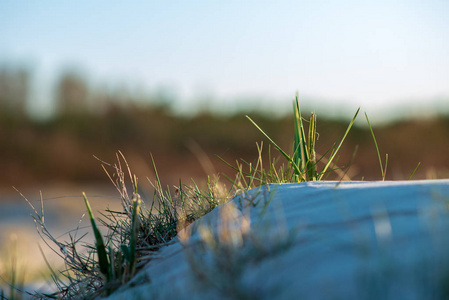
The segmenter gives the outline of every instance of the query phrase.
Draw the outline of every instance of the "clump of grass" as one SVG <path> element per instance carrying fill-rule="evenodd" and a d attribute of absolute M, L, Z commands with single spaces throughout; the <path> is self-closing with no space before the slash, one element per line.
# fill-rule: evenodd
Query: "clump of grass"
<path fill-rule="evenodd" d="M 325 153 L 317 158 L 316 147 L 317 133 L 316 129 L 317 119 L 316 114 L 312 113 L 309 121 L 308 134 L 303 123 L 304 118 L 301 113 L 298 96 L 297 94 L 294 103 L 294 130 L 293 149 L 289 155 L 248 116 L 248 120 L 263 134 L 271 144 L 268 150 L 268 170 L 263 167 L 262 151 L 263 143 L 257 144 L 258 154 L 258 159 L 254 164 L 243 160 L 241 164 L 237 160 L 236 167 L 219 158 L 238 173 L 235 179 L 227 178 L 235 185 L 240 185 L 241 190 L 245 190 L 269 183 L 296 183 L 308 181 L 318 181 L 326 178 L 330 172 L 335 171 L 340 174 L 342 178 L 346 175 L 340 168 L 336 167 L 336 160 L 337 154 L 346 138 L 356 119 L 360 110 L 360 106 L 349 124 L 342 138 L 338 144 L 336 143 Z M 271 145 L 277 150 L 287 162 L 279 165 L 279 159 L 272 156 Z M 319 163 L 323 164 L 322 169 L 318 168 Z M 244 171 L 245 167 L 250 170 Z"/>
<path fill-rule="evenodd" d="M 119 249 L 115 249 L 109 245 L 106 247 L 101 233 L 96 224 L 94 216 L 86 195 L 83 192 L 83 195 L 91 224 L 95 238 L 95 247 L 98 257 L 98 262 L 99 270 L 105 283 L 105 292 L 107 296 L 114 290 L 108 286 L 117 281 L 125 282 L 136 273 L 136 255 L 137 233 L 138 220 L 137 216 L 139 213 L 141 203 L 140 196 L 133 197 L 131 225 L 131 234 L 128 245 L 121 243 Z"/>
<path fill-rule="evenodd" d="M 33 217 L 40 235 L 47 245 L 64 260 L 66 268 L 60 272 L 52 271 L 52 279 L 58 291 L 52 294 L 36 293 L 35 296 L 47 298 L 66 298 L 81 297 L 86 299 L 109 295 L 132 278 L 140 268 L 150 260 L 156 257 L 158 249 L 171 243 L 178 231 L 222 203 L 230 199 L 231 195 L 224 187 L 218 185 L 218 178 L 209 179 L 205 190 L 201 189 L 194 183 L 189 185 L 180 184 L 173 196 L 170 190 L 162 187 L 153 158 L 151 157 L 157 181 L 151 183 L 155 190 L 150 208 L 146 207 L 138 191 L 138 178 L 133 175 L 123 154 L 120 151 L 117 155 L 117 163 L 113 165 L 102 161 L 103 167 L 120 195 L 123 211 L 114 211 L 107 209 L 99 218 L 95 218 L 87 196 L 83 193 L 84 200 L 95 239 L 94 245 L 88 244 L 84 247 L 85 251 L 80 251 L 80 244 L 85 236 L 77 237 L 78 227 L 73 236 L 70 232 L 68 242 L 62 242 L 53 237 L 46 226 L 43 201 L 40 212 L 27 200 L 34 212 Z M 100 226 L 107 229 L 107 233 L 103 234 L 100 230 Z M 115 171 L 112 175 L 107 171 L 108 166 Z M 128 192 L 128 181 L 132 187 L 132 193 Z"/>

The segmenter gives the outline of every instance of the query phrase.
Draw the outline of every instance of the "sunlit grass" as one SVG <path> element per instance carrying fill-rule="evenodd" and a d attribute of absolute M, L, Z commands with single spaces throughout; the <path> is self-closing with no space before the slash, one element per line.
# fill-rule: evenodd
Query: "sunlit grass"
<path fill-rule="evenodd" d="M 290 155 L 285 151 L 261 128 L 248 116 L 249 121 L 260 131 L 271 144 L 268 149 L 268 168 L 264 168 L 262 154 L 263 143 L 257 145 L 258 153 L 258 158 L 254 164 L 243 160 L 234 166 L 220 158 L 226 164 L 238 173 L 235 180 L 228 177 L 228 179 L 243 190 L 251 189 L 260 185 L 272 183 L 296 183 L 308 181 L 317 181 L 325 179 L 330 172 L 337 171 L 343 178 L 345 174 L 341 172 L 340 168 L 336 165 L 336 160 L 338 152 L 352 127 L 358 115 L 360 108 L 359 107 L 338 144 L 336 143 L 322 155 L 317 158 L 316 147 L 317 134 L 316 130 L 317 119 L 316 114 L 312 113 L 309 121 L 308 134 L 305 134 L 306 130 L 303 124 L 304 119 L 301 113 L 298 96 L 297 95 L 294 104 L 294 131 L 293 150 Z M 280 163 L 279 158 L 272 155 L 271 146 L 279 152 L 286 161 L 286 163 Z M 322 163 L 321 169 L 317 164 Z"/>
<path fill-rule="evenodd" d="M 346 174 L 337 166 L 338 154 L 358 115 L 360 108 L 356 112 L 339 142 L 335 144 L 322 155 L 316 153 L 317 135 L 317 116 L 312 113 L 309 121 L 308 131 L 304 124 L 297 96 L 293 104 L 294 127 L 293 148 L 289 154 L 284 150 L 259 126 L 248 116 L 249 121 L 255 126 L 270 143 L 268 147 L 268 164 L 264 165 L 263 152 L 263 143 L 257 144 L 258 156 L 254 162 L 240 161 L 233 165 L 221 159 L 236 172 L 234 177 L 226 177 L 230 183 L 229 187 L 222 183 L 218 177 L 208 177 L 205 187 L 201 187 L 194 182 L 190 184 L 179 183 L 174 194 L 171 189 L 162 187 L 155 161 L 151 155 L 151 160 L 156 180 L 150 182 L 154 189 L 153 198 L 148 208 L 139 193 L 138 179 L 132 172 L 123 154 L 119 151 L 115 165 L 101 161 L 102 166 L 120 195 L 123 211 L 117 211 L 108 209 L 98 218 L 94 217 L 87 195 L 83 194 L 85 203 L 95 240 L 94 244 L 82 245 L 83 236 L 70 235 L 70 242 L 61 242 L 50 233 L 45 224 L 43 203 L 40 212 L 29 202 L 33 210 L 35 223 L 42 238 L 65 262 L 65 270 L 58 272 L 52 271 L 52 277 L 56 290 L 53 294 L 35 293 L 36 297 L 51 298 L 92 298 L 109 295 L 132 279 L 145 264 L 156 257 L 159 249 L 172 243 L 177 234 L 193 222 L 234 197 L 254 188 L 273 183 L 295 183 L 324 180 L 332 172 L 336 171 L 343 180 Z M 242 221 L 239 233 L 228 231 L 227 238 L 223 233 L 216 235 L 206 228 L 202 229 L 203 250 L 213 248 L 217 257 L 228 257 L 230 250 L 234 256 L 243 244 L 250 244 L 251 252 L 263 256 L 264 248 L 260 246 L 260 237 L 252 236 L 249 224 Z M 380 152 L 371 125 L 366 117 L 374 140 L 381 168 L 382 179 L 385 179 L 387 160 L 384 168 L 380 156 Z M 279 242 L 282 246 L 279 251 L 288 246 L 289 236 Z M 246 200 L 246 205 L 256 205 L 255 198 Z M 238 276 L 232 272 L 225 276 L 235 280 Z M 273 149 L 280 153 L 280 157 L 273 154 Z M 228 217 L 236 213 L 232 210 Z M 236 295 L 242 291 L 235 290 Z M 269 253 L 276 250 L 270 248 Z M 194 255 L 191 260 L 196 261 Z"/>
<path fill-rule="evenodd" d="M 35 296 L 46 298 L 71 298 L 75 297 L 92 298 L 99 296 L 107 296 L 134 277 L 137 271 L 150 260 L 156 257 L 159 248 L 170 244 L 180 229 L 186 226 L 210 211 L 217 206 L 229 200 L 232 195 L 223 193 L 224 189 L 218 183 L 218 179 L 209 179 L 206 190 L 202 189 L 194 183 L 188 186 L 181 183 L 173 196 L 169 188 L 164 189 L 161 184 L 154 161 L 152 160 L 157 181 L 151 183 L 155 190 L 151 206 L 147 208 L 143 202 L 138 191 L 138 180 L 132 173 L 124 156 L 120 152 L 117 156 L 117 162 L 113 165 L 102 162 L 104 169 L 120 195 L 123 211 L 115 211 L 107 209 L 99 218 L 95 217 L 86 194 L 83 195 L 88 215 L 94 235 L 95 240 L 94 244 L 83 245 L 83 236 L 79 238 L 69 233 L 69 242 L 61 242 L 51 234 L 46 225 L 43 204 L 40 212 L 29 202 L 34 212 L 34 219 L 40 235 L 46 242 L 65 262 L 65 270 L 58 272 L 52 271 L 52 278 L 57 291 L 51 294 L 41 293 L 35 293 Z M 112 168 L 115 172 L 111 175 L 106 168 Z M 106 228 L 106 232 L 102 232 L 101 227 Z M 130 191 L 127 186 L 133 187 Z"/>

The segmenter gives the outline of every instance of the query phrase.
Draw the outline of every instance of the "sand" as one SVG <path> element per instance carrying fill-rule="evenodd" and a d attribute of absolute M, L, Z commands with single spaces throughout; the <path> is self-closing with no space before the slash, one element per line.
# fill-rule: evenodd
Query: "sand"
<path fill-rule="evenodd" d="M 424 181 L 356 182 L 314 182 L 295 184 L 270 185 L 248 191 L 216 209 L 191 225 L 170 245 L 161 249 L 156 258 L 149 262 L 131 282 L 109 297 L 109 299 L 218 299 L 435 299 L 447 297 L 449 288 L 449 218 L 448 214 L 449 194 L 449 180 Z"/>

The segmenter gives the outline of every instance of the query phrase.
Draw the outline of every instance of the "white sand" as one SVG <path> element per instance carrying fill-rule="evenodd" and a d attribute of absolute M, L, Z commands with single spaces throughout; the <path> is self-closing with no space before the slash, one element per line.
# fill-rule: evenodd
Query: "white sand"
<path fill-rule="evenodd" d="M 110 299 L 223 299 L 251 298 L 256 299 L 433 299 L 447 297 L 442 286 L 449 290 L 449 218 L 447 211 L 449 200 L 449 180 L 430 181 L 364 182 L 344 182 L 336 186 L 337 182 L 316 182 L 296 184 L 269 185 L 270 192 L 265 187 L 237 197 L 223 206 L 216 209 L 190 226 L 194 233 L 185 246 L 179 241 L 160 250 L 160 258 L 152 260 L 136 277 L 131 283 L 112 295 Z M 235 211 L 226 232 L 219 211 L 234 204 L 238 208 L 251 197 L 259 202 L 258 206 Z M 204 229 L 207 224 L 222 241 L 227 241 L 228 246 L 213 250 L 212 245 L 202 242 L 208 231 Z M 248 219 L 252 225 L 249 232 L 246 228 Z M 198 228 L 203 228 L 202 238 L 198 233 Z M 267 209 L 262 214 L 264 203 Z M 194 270 L 204 272 L 195 274 Z"/>

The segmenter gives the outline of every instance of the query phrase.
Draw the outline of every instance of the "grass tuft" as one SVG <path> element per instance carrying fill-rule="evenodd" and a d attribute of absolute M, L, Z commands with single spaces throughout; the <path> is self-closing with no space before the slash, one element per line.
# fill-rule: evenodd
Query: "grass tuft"
<path fill-rule="evenodd" d="M 271 159 L 271 148 L 269 148 L 269 169 L 265 170 L 262 165 L 262 145 L 257 145 L 259 154 L 258 161 L 254 164 L 243 161 L 243 164 L 237 162 L 237 166 L 233 166 L 222 159 L 226 164 L 239 173 L 235 181 L 230 180 L 235 184 L 243 180 L 246 189 L 269 183 L 301 182 L 323 180 L 329 173 L 329 171 L 336 171 L 340 169 L 335 167 L 337 154 L 354 123 L 358 115 L 360 107 L 356 112 L 338 145 L 331 148 L 322 156 L 317 160 L 316 153 L 317 119 L 316 114 L 312 113 L 309 121 L 308 134 L 305 134 L 306 130 L 303 124 L 303 119 L 300 108 L 298 94 L 294 102 L 294 130 L 293 153 L 289 155 L 270 137 L 247 115 L 248 120 L 265 136 L 274 148 L 280 152 L 282 156 L 287 160 L 287 164 L 276 168 L 277 159 Z M 324 165 L 320 171 L 317 166 L 321 161 Z M 248 172 L 243 172 L 243 165 L 249 168 Z M 329 158 L 324 157 L 330 152 Z M 248 181 L 244 180 L 246 178 L 250 179 Z"/>
<path fill-rule="evenodd" d="M 175 196 L 171 193 L 169 188 L 163 190 L 153 157 L 151 159 L 156 177 L 156 181 L 151 183 L 154 188 L 154 194 L 149 208 L 146 207 L 138 191 L 138 178 L 131 173 L 129 166 L 123 154 L 118 151 L 116 164 L 111 164 L 101 161 L 103 168 L 120 195 L 123 211 L 107 210 L 101 213 L 100 219 L 95 217 L 87 197 L 83 192 L 84 200 L 95 240 L 94 244 L 81 245 L 85 235 L 77 237 L 78 228 L 73 235 L 69 233 L 70 241 L 62 242 L 52 236 L 46 227 L 43 202 L 41 197 L 42 208 L 40 212 L 27 200 L 34 212 L 33 216 L 38 232 L 47 245 L 64 260 L 66 268 L 60 272 L 55 272 L 49 264 L 52 279 L 57 291 L 51 294 L 35 293 L 34 296 L 40 298 L 60 298 L 64 299 L 81 298 L 91 299 L 100 296 L 108 296 L 135 276 L 138 270 L 149 261 L 157 257 L 157 250 L 174 242 L 171 240 L 177 235 L 179 231 L 217 206 L 229 200 L 235 194 L 226 190 L 225 186 L 219 184 L 219 178 L 208 178 L 206 189 L 202 189 L 194 182 L 190 185 L 181 184 L 176 189 Z M 103 235 L 100 230 L 100 226 L 107 228 L 107 233 Z M 114 174 L 109 173 L 108 168 L 113 168 Z M 128 191 L 128 186 L 132 188 L 132 193 Z"/>

